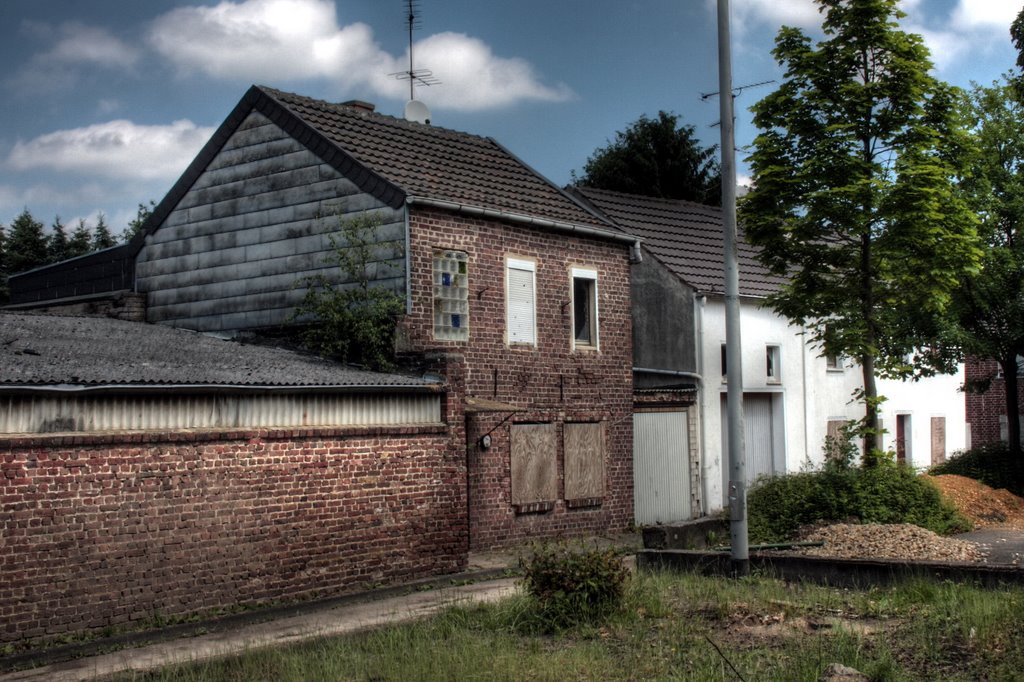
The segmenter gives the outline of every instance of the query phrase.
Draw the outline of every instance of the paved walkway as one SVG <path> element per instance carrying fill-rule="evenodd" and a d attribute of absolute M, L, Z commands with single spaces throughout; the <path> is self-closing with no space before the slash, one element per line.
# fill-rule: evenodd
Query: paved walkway
<path fill-rule="evenodd" d="M 7 674 L 0 677 L 3 682 L 26 681 L 67 682 L 87 680 L 119 672 L 151 670 L 173 664 L 206 660 L 264 646 L 290 644 L 316 637 L 348 634 L 369 628 L 426 616 L 458 602 L 489 602 L 513 594 L 516 588 L 514 578 L 504 578 L 461 586 L 454 586 L 332 608 L 312 609 L 300 615 L 233 628 L 220 632 L 183 639 L 179 639 Z"/>
<path fill-rule="evenodd" d="M 1024 558 L 1024 531 L 1008 529 L 996 529 L 978 530 L 955 536 L 959 539 L 976 542 L 988 551 L 988 564 L 995 564 L 1022 565 Z"/>
<path fill-rule="evenodd" d="M 72 660 L 0 675 L 0 682 L 75 682 L 127 671 L 148 671 L 174 664 L 207 660 L 259 647 L 284 645 L 322 636 L 338 636 L 388 624 L 424 617 L 454 604 L 465 602 L 493 602 L 516 592 L 516 579 L 508 576 L 509 569 L 516 568 L 522 550 L 511 549 L 471 554 L 466 572 L 389 590 L 389 596 L 375 599 L 372 593 L 337 600 L 333 603 L 300 605 L 290 610 L 287 616 L 235 625 L 218 625 L 217 631 L 195 636 L 181 637 L 98 655 L 83 654 Z M 590 539 L 595 543 L 636 549 L 641 545 L 638 533 Z"/>

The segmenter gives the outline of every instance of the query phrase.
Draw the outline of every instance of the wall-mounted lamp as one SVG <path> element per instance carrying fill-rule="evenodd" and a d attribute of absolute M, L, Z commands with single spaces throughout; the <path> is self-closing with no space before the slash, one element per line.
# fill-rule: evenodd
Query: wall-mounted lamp
<path fill-rule="evenodd" d="M 482 436 L 479 441 L 479 445 L 482 450 L 486 450 L 490 449 L 492 442 L 492 438 L 489 433 Z"/>

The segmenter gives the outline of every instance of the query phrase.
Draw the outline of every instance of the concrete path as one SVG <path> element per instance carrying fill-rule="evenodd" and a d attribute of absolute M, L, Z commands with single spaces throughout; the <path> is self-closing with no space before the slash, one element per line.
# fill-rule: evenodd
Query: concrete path
<path fill-rule="evenodd" d="M 423 617 L 460 602 L 492 602 L 512 594 L 516 591 L 515 578 L 502 578 L 466 585 L 445 587 L 365 602 L 327 608 L 312 608 L 300 615 L 247 625 L 211 634 L 169 641 L 12 673 L 0 676 L 0 682 L 30 681 L 63 682 L 87 680 L 119 672 L 152 670 L 172 664 L 206 660 L 264 646 L 289 644 L 320 636 L 343 635 L 387 624 Z"/>

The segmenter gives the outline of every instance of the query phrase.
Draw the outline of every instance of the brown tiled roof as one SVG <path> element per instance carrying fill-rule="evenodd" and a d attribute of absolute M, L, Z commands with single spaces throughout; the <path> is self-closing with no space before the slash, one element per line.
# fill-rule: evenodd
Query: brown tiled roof
<path fill-rule="evenodd" d="M 492 139 L 370 112 L 362 107 L 331 103 L 255 85 L 250 94 L 257 103 L 257 108 L 267 114 L 267 102 L 255 95 L 262 94 L 306 124 L 347 155 L 404 194 L 497 210 L 552 220 L 608 228 L 607 224 Z"/>
<path fill-rule="evenodd" d="M 571 190 L 625 230 L 643 239 L 645 248 L 680 278 L 703 294 L 724 294 L 724 235 L 721 208 L 686 201 L 655 198 L 583 187 L 575 187 Z M 744 240 L 741 233 L 738 248 L 740 279 L 740 295 L 762 297 L 777 291 L 785 280 L 768 272 L 755 258 L 755 249 Z"/>
<path fill-rule="evenodd" d="M 0 389 L 39 387 L 143 386 L 207 386 L 240 387 L 361 389 L 370 392 L 385 390 L 438 390 L 438 384 L 416 377 L 364 371 L 307 354 L 278 348 L 244 344 L 166 326 L 123 321 L 107 318 L 0 312 Z"/>

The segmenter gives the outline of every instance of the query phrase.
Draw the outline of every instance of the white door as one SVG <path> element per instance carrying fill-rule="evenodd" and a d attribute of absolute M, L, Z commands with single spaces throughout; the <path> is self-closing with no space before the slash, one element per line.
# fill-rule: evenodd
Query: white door
<path fill-rule="evenodd" d="M 777 433 L 777 426 L 780 415 L 776 414 L 772 394 L 745 393 L 743 397 L 745 456 L 745 477 L 748 488 L 758 477 L 776 473 L 775 464 L 780 433 Z M 729 475 L 728 452 L 728 420 L 726 395 L 722 395 L 721 403 L 722 445 L 721 463 L 723 475 L 723 504 L 728 508 L 728 489 Z"/>
<path fill-rule="evenodd" d="M 687 415 L 686 411 L 667 411 L 663 412 L 639 412 L 634 414 L 634 493 L 635 521 L 639 526 L 688 520 L 692 517 L 691 501 Z"/>

